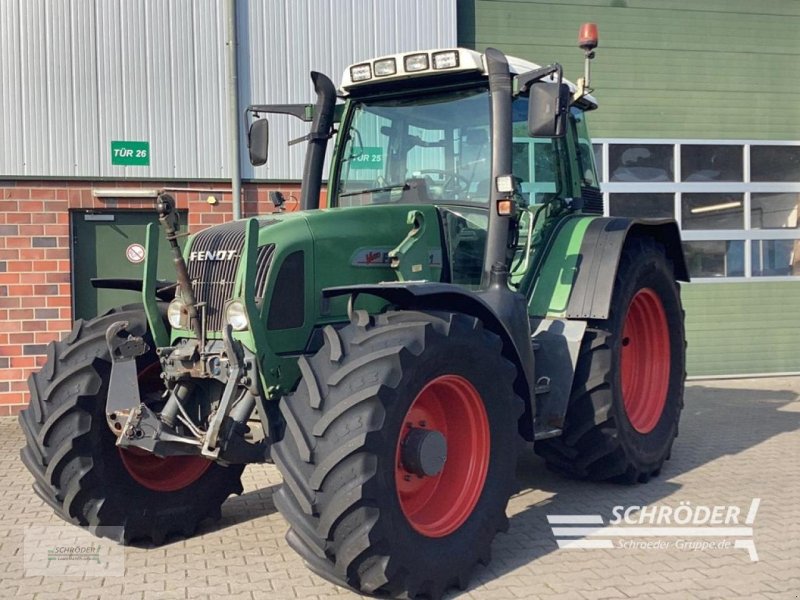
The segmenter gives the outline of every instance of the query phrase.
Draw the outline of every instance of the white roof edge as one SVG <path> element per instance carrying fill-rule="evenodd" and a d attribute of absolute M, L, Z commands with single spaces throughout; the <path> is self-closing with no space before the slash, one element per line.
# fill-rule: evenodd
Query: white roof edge
<path fill-rule="evenodd" d="M 354 63 L 348 66 L 343 72 L 340 89 L 343 95 L 347 95 L 349 89 L 368 83 L 372 84 L 378 81 L 383 81 L 409 79 L 447 72 L 479 72 L 484 75 L 488 74 L 484 54 L 471 49 L 458 47 L 438 48 L 391 54 L 372 58 Z M 431 69 L 415 73 L 406 73 L 400 72 L 396 75 L 387 77 L 373 78 L 363 82 L 353 82 L 350 76 L 351 67 L 362 65 L 391 58 L 395 59 L 398 71 L 402 70 L 403 58 L 410 55 L 426 53 L 430 56 L 436 52 L 458 51 L 459 55 L 459 67 L 451 69 L 435 71 Z M 512 75 L 516 75 L 540 68 L 539 64 L 517 57 L 506 55 L 509 65 L 509 69 Z M 584 96 L 584 101 L 597 106 L 597 101 L 591 94 Z M 563 79 L 572 92 L 578 88 L 571 80 Z M 549 80 L 555 80 L 552 75 Z"/>

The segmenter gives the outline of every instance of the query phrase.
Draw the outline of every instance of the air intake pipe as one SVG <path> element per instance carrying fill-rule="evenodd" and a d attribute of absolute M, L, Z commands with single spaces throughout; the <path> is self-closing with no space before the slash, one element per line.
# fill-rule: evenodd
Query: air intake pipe
<path fill-rule="evenodd" d="M 336 90 L 334 85 L 328 77 L 321 73 L 311 71 L 311 77 L 317 96 L 311 130 L 309 134 L 304 166 L 300 203 L 300 210 L 319 208 L 319 198 L 327 143 L 331 136 L 334 119 L 336 96 Z"/>
<path fill-rule="evenodd" d="M 490 206 L 485 257 L 481 285 L 484 289 L 489 286 L 492 275 L 492 268 L 498 265 L 508 266 L 508 248 L 511 217 L 507 214 L 500 214 L 498 202 L 508 198 L 508 193 L 498 191 L 498 177 L 512 175 L 511 141 L 512 137 L 512 84 L 507 57 L 499 50 L 488 48 L 484 55 L 488 73 L 489 84 L 492 140 L 492 161 L 490 193 Z"/>

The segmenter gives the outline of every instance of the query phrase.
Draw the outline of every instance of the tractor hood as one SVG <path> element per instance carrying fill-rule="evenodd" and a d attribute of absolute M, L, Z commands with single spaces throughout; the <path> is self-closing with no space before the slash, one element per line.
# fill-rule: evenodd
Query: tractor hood
<path fill-rule="evenodd" d="M 441 279 L 443 250 L 437 209 L 429 205 L 376 205 L 372 206 L 326 209 L 264 215 L 256 218 L 258 229 L 258 246 L 253 267 L 243 264 L 245 237 L 249 219 L 214 226 L 192 236 L 184 252 L 197 303 L 205 303 L 205 329 L 213 338 L 225 325 L 225 306 L 233 298 L 237 280 L 251 273 L 259 317 L 270 347 L 277 352 L 300 352 L 305 348 L 313 330 L 322 324 L 346 320 L 346 299 L 323 301 L 322 290 L 328 287 L 398 280 L 400 274 L 416 273 L 415 279 Z M 402 256 L 396 268 L 391 265 L 389 253 L 406 240 L 413 227 L 414 218 L 424 223 L 412 242 L 416 257 L 424 254 L 424 260 L 415 258 L 415 265 L 404 265 Z"/>

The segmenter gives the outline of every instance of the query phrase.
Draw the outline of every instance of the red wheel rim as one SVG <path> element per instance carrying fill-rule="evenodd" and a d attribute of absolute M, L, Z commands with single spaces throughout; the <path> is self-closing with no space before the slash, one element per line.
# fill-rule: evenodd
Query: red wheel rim
<path fill-rule="evenodd" d="M 397 443 L 395 479 L 400 506 L 409 524 L 418 532 L 428 537 L 437 538 L 446 536 L 456 530 L 468 519 L 480 498 L 488 471 L 490 448 L 490 434 L 487 416 L 481 396 L 466 379 L 455 375 L 445 375 L 433 379 L 420 391 L 408 411 Z M 441 471 L 436 476 L 420 476 L 409 471 L 402 465 L 401 450 L 406 436 L 411 427 L 437 431 L 443 435 L 447 444 L 447 459 Z"/>
<path fill-rule="evenodd" d="M 151 490 L 159 492 L 172 492 L 185 488 L 199 479 L 211 465 L 211 461 L 198 456 L 180 456 L 161 458 L 147 452 L 136 449 L 118 449 L 122 462 L 129 475 L 138 483 Z M 139 375 L 140 390 L 144 394 L 151 390 L 160 388 L 158 363 L 154 363 L 145 368 Z"/>
<path fill-rule="evenodd" d="M 212 464 L 209 460 L 196 456 L 178 456 L 162 458 L 138 449 L 120 450 L 120 455 L 127 471 L 133 479 L 143 486 L 154 491 L 163 492 L 173 492 L 184 488 L 190 485 L 200 478 Z"/>
<path fill-rule="evenodd" d="M 665 310 L 657 293 L 652 288 L 643 288 L 634 296 L 628 309 L 623 329 L 621 357 L 621 378 L 624 409 L 631 424 L 638 433 L 647 434 L 656 427 L 665 406 L 669 386 L 670 368 L 670 335 Z"/>

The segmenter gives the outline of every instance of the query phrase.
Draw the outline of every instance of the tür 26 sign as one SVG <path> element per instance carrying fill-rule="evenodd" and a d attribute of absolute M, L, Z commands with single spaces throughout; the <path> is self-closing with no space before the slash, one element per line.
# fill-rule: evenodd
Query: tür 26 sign
<path fill-rule="evenodd" d="M 150 155 L 149 142 L 145 141 L 111 141 L 111 164 L 117 166 L 150 166 Z"/>

